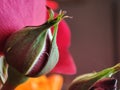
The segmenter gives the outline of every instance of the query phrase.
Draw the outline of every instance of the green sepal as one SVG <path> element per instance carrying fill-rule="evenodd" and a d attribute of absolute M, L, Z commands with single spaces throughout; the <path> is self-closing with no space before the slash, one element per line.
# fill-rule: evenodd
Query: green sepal
<path fill-rule="evenodd" d="M 43 68 L 38 75 L 35 76 L 37 76 L 49 73 L 56 65 L 58 62 L 59 58 L 59 54 L 58 47 L 56 41 L 58 28 L 59 22 L 64 18 L 65 12 L 63 11 L 60 12 L 58 16 L 54 19 L 54 11 L 53 13 L 52 9 L 48 8 L 48 10 L 50 14 L 49 20 L 42 26 L 44 26 L 45 24 L 46 27 L 50 25 L 54 26 L 54 30 L 51 44 L 50 49 L 50 51 L 47 63 L 46 64 Z M 50 28 L 52 27 L 48 28 L 48 29 L 52 29 Z"/>
<path fill-rule="evenodd" d="M 8 65 L 5 60 L 4 57 L 4 55 L 1 55 L 0 58 L 0 80 L 2 84 L 4 84 L 7 78 L 7 75 Z"/>
<path fill-rule="evenodd" d="M 58 47 L 56 42 L 58 27 L 59 23 L 62 19 L 64 14 L 61 14 L 61 12 L 57 17 L 57 18 L 53 20 L 57 21 L 57 22 L 54 26 L 54 30 L 51 44 L 50 53 L 48 59 L 48 61 L 43 69 L 39 74 L 40 75 L 49 73 L 55 66 L 58 62 L 59 58 L 59 54 Z M 54 12 L 49 8 L 48 9 L 50 14 L 50 18 L 49 18 L 48 22 L 51 23 L 51 19 L 52 20 L 54 16 Z"/>
<path fill-rule="evenodd" d="M 8 72 L 8 77 L 7 81 L 11 83 L 9 84 L 15 85 L 13 86 L 18 86 L 20 84 L 24 82 L 29 78 L 27 77 L 23 74 L 22 74 L 10 66 L 9 65 Z"/>
<path fill-rule="evenodd" d="M 54 12 L 51 8 L 47 6 L 47 8 L 49 15 L 48 22 L 52 20 L 53 18 L 54 20 Z"/>
<path fill-rule="evenodd" d="M 34 66 L 34 65 L 37 61 L 36 57 L 38 57 L 39 53 L 43 53 L 42 50 L 44 47 L 45 41 L 46 43 L 46 39 L 48 32 L 48 30 L 44 30 L 46 31 L 42 31 L 40 34 L 39 36 L 38 34 L 38 36 L 34 42 L 33 41 L 32 48 L 29 49 L 30 54 L 28 54 L 26 64 L 25 62 L 25 66 L 28 66 L 24 69 L 27 69 L 24 71 L 28 71 L 26 72 L 25 73 L 26 76 L 29 72 L 29 70 L 33 70 L 30 68 Z M 31 59 L 31 57 L 32 57 L 32 58 Z M 35 62 L 35 60 L 36 60 L 36 61 Z M 28 74 L 28 76 L 29 76 L 29 75 Z"/>

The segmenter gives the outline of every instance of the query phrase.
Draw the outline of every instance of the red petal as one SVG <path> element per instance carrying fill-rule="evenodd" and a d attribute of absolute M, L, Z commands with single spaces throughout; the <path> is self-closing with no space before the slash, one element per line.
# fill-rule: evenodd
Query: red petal
<path fill-rule="evenodd" d="M 1 52 L 0 51 L 0 56 L 4 56 L 5 55 Z"/>
<path fill-rule="evenodd" d="M 59 52 L 60 50 L 60 56 L 59 61 L 55 68 L 54 68 L 52 72 L 60 73 L 65 74 L 75 74 L 76 73 L 76 69 L 73 59 L 68 50 L 64 49 L 60 49 Z"/>
<path fill-rule="evenodd" d="M 58 7 L 58 3 L 54 1 L 47 0 L 47 3 L 46 3 L 48 7 L 49 7 L 54 10 L 56 10 Z"/>
<path fill-rule="evenodd" d="M 64 20 L 62 20 L 59 25 L 58 29 L 57 40 L 57 44 L 60 49 L 62 48 L 66 48 L 67 49 L 70 45 L 71 41 L 70 38 L 71 40 L 71 35 L 70 30 L 67 24 Z M 53 28 L 52 31 L 53 33 Z"/>
<path fill-rule="evenodd" d="M 46 6 L 45 0 L 1 0 L 0 3 L 0 51 L 3 50 L 5 42 L 8 36 L 12 33 L 24 27 L 24 26 L 33 25 L 37 25 L 41 24 L 45 21 L 46 13 L 46 9 L 45 4 Z"/>
<path fill-rule="evenodd" d="M 63 48 L 61 47 L 68 48 L 70 46 L 71 40 L 70 39 L 71 35 L 70 30 L 66 22 L 64 21 L 62 21 L 59 25 L 59 26 L 58 30 L 59 28 L 58 32 L 57 43 L 59 48 Z"/>
<path fill-rule="evenodd" d="M 59 25 L 57 38 L 57 42 L 60 54 L 59 62 L 58 63 L 55 68 L 54 68 L 52 72 L 62 73 L 67 74 L 72 74 L 76 73 L 76 69 L 73 59 L 68 50 L 68 49 L 70 45 L 70 31 L 68 26 L 65 21 L 62 21 Z"/>

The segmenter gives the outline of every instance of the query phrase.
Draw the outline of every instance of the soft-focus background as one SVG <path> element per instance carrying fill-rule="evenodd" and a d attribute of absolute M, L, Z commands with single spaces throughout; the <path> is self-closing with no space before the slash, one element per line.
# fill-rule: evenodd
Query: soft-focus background
<path fill-rule="evenodd" d="M 73 58 L 74 57 L 77 68 L 77 74 L 72 76 L 65 76 L 65 80 L 63 90 L 66 90 L 67 87 L 73 78 L 81 74 L 86 73 L 93 71 L 97 71 L 111 66 L 120 61 L 120 0 L 57 0 L 57 1 L 59 4 L 61 9 L 66 10 L 70 16 L 73 16 L 73 19 L 69 20 L 71 19 L 67 20 L 67 21 L 71 29 L 72 37 L 72 42 L 70 50 L 72 54 Z M 116 75 L 116 77 L 120 77 L 120 73 Z"/>

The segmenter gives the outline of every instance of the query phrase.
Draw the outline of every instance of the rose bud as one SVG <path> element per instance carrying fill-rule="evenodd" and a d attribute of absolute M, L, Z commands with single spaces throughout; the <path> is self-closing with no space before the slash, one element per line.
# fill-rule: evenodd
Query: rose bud
<path fill-rule="evenodd" d="M 94 83 L 100 79 L 110 77 L 114 74 L 118 72 L 120 69 L 120 63 L 114 66 L 103 70 L 98 72 L 89 73 L 87 74 L 81 75 L 74 79 L 69 87 L 69 90 L 90 90 L 88 89 L 92 90 L 90 88 Z M 99 90 L 103 90 L 105 89 L 101 89 Z"/>
<path fill-rule="evenodd" d="M 104 78 L 102 79 L 101 79 L 95 82 L 92 86 L 92 88 L 91 86 L 89 90 L 117 90 L 117 80 L 113 78 Z"/>
<path fill-rule="evenodd" d="M 8 64 L 14 68 L 21 73 L 27 76 L 32 76 L 30 77 L 37 76 L 43 74 L 45 74 L 51 71 L 57 63 L 58 61 L 59 55 L 58 48 L 56 43 L 56 39 L 58 23 L 66 16 L 64 16 L 65 12 L 64 11 L 60 12 L 58 16 L 55 18 L 53 18 L 53 13 L 54 12 L 50 11 L 50 18 L 47 22 L 42 25 L 38 26 L 28 26 L 19 31 L 16 32 L 11 35 L 8 39 L 5 46 L 5 58 Z M 53 25 L 54 26 L 54 30 L 53 37 L 50 31 L 50 29 Z"/>

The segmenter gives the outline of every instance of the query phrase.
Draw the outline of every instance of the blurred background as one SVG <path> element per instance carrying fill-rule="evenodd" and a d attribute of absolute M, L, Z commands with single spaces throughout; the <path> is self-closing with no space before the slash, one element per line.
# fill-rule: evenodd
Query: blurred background
<path fill-rule="evenodd" d="M 61 9 L 66 10 L 70 16 L 73 16 L 73 19 L 71 19 L 67 20 L 68 23 L 71 29 L 71 33 L 72 37 L 70 51 L 71 52 L 76 64 L 77 68 L 77 73 L 76 75 L 68 76 L 64 76 L 65 78 L 64 87 L 63 85 L 63 90 L 67 90 L 66 89 L 72 80 L 77 76 L 81 74 L 88 73 L 94 71 L 98 71 L 103 69 L 114 65 L 120 61 L 120 0 L 57 0 Z M 120 74 L 119 72 L 116 76 L 120 82 L 119 77 L 120 79 Z"/>

